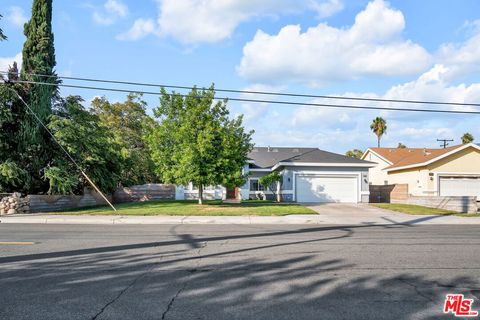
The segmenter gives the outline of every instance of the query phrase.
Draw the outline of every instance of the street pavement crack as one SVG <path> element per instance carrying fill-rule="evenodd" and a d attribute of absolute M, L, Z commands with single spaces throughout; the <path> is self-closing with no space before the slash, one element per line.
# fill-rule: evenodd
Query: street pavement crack
<path fill-rule="evenodd" d="M 175 301 L 181 293 L 183 291 L 184 291 L 188 284 L 190 280 L 186 280 L 182 286 L 176 293 L 169 302 L 167 306 L 165 311 L 163 313 L 161 318 L 162 320 L 166 319 L 167 314 L 169 313 Z M 195 268 L 186 271 L 190 273 L 190 277 L 199 270 L 201 256 L 201 252 L 207 245 L 207 241 L 206 241 L 201 244 L 196 253 L 199 258 L 195 264 Z"/>
<path fill-rule="evenodd" d="M 161 318 L 162 320 L 166 319 L 167 314 L 168 314 L 173 306 L 174 303 L 177 298 L 186 287 L 188 283 L 188 281 L 185 281 L 181 288 L 180 288 L 172 298 L 168 304 L 165 311 L 163 313 Z M 192 270 L 191 274 L 192 273 L 196 272 L 196 270 Z"/>
<path fill-rule="evenodd" d="M 418 295 L 427 300 L 434 303 L 437 302 L 432 299 L 432 298 L 425 294 L 421 292 L 417 286 L 417 285 L 414 284 L 404 279 L 398 279 L 402 282 L 410 286 L 414 289 L 417 294 Z"/>
<path fill-rule="evenodd" d="M 96 320 L 109 306 L 113 304 L 127 291 L 132 287 L 133 287 L 138 280 L 147 274 L 148 271 L 146 272 L 138 276 L 128 285 L 113 299 L 103 306 L 99 312 L 93 317 L 92 316 L 92 320 Z M 149 271 L 151 269 L 150 267 Z"/>

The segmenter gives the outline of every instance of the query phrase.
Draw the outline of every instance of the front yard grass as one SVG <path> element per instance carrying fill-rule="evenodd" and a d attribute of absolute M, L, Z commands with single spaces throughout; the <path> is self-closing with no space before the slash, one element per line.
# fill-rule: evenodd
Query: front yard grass
<path fill-rule="evenodd" d="M 452 215 L 466 217 L 479 217 L 479 214 L 475 214 L 461 213 L 454 211 L 427 207 L 416 205 L 407 204 L 385 203 L 373 203 L 369 205 L 380 208 L 399 212 L 414 215 Z"/>
<path fill-rule="evenodd" d="M 203 205 L 198 205 L 197 201 L 151 201 L 114 204 L 118 211 L 115 213 L 110 207 L 106 206 L 92 207 L 61 212 L 53 212 L 49 214 L 74 215 L 115 215 L 148 216 L 160 215 L 175 216 L 246 216 L 250 215 L 257 216 L 282 216 L 298 214 L 318 214 L 314 211 L 299 204 L 287 204 L 264 201 L 244 201 L 238 204 L 224 203 L 216 200 L 214 201 L 205 201 Z"/>

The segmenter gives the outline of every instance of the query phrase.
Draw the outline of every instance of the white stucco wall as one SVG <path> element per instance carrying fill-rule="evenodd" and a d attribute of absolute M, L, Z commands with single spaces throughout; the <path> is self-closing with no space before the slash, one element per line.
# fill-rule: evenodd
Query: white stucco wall
<path fill-rule="evenodd" d="M 374 167 L 369 169 L 369 180 L 371 184 L 376 185 L 382 185 L 391 183 L 388 176 L 387 172 L 383 170 L 385 168 L 391 165 L 375 154 L 367 150 L 367 153 L 363 159 L 367 161 L 370 161 L 378 164 Z M 387 181 L 387 183 L 384 182 Z"/>

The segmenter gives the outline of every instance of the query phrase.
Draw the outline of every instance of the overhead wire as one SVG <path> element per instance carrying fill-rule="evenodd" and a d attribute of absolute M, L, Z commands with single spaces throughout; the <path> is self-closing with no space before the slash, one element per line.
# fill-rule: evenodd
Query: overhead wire
<path fill-rule="evenodd" d="M 227 89 L 215 88 L 215 92 L 221 92 L 243 94 L 250 94 L 263 95 L 308 98 L 328 99 L 345 100 L 358 101 L 381 102 L 394 103 L 417 104 L 444 105 L 449 106 L 472 106 L 480 107 L 480 103 L 451 102 L 424 100 L 390 99 L 380 98 L 355 97 L 349 96 L 327 95 L 302 94 L 298 93 L 274 92 L 270 91 L 250 90 Z M 159 84 L 128 81 L 114 80 L 84 77 L 78 77 L 54 75 L 49 75 L 34 73 L 25 73 L 30 76 L 43 77 L 47 78 L 54 77 L 61 79 L 79 81 L 128 85 L 151 87 L 159 87 L 174 89 L 181 89 L 190 90 L 194 88 L 193 86 L 188 86 L 165 84 Z M 9 74 L 9 71 L 0 71 L 0 74 Z"/>
<path fill-rule="evenodd" d="M 371 110 L 397 111 L 406 112 L 420 112 L 433 113 L 456 114 L 465 114 L 480 115 L 480 111 L 452 110 L 435 109 L 415 108 L 400 108 L 394 107 L 372 106 L 349 105 L 339 104 L 332 104 L 308 102 L 301 102 L 274 100 L 223 97 L 216 96 L 212 99 L 219 100 L 223 100 L 253 103 L 264 103 L 282 105 L 317 107 L 352 109 Z M 75 85 L 60 83 L 50 83 L 38 81 L 20 80 L 10 80 L 14 83 L 32 84 L 64 87 L 91 90 L 128 93 L 139 93 L 149 95 L 161 96 L 162 92 L 157 92 L 141 90 L 122 89 L 92 86 Z M 170 96 L 174 95 L 183 97 L 187 97 L 187 94 L 173 93 L 165 93 Z"/>

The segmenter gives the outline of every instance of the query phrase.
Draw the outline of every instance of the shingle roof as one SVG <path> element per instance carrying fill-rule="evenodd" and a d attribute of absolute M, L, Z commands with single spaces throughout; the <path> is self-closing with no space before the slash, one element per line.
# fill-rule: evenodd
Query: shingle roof
<path fill-rule="evenodd" d="M 355 158 L 348 157 L 338 154 L 321 150 L 317 148 L 302 148 L 270 147 L 256 147 L 250 152 L 249 157 L 255 163 L 250 167 L 255 168 L 270 168 L 280 162 L 313 163 L 328 163 L 351 164 L 366 164 L 371 162 L 366 161 Z"/>
<path fill-rule="evenodd" d="M 438 157 L 444 154 L 454 150 L 462 146 L 463 145 L 457 145 L 449 147 L 440 149 L 418 148 L 369 148 L 371 150 L 387 160 L 393 164 L 386 168 L 385 169 L 390 169 L 423 163 Z"/>
<path fill-rule="evenodd" d="M 275 147 L 256 147 L 249 153 L 248 157 L 256 163 L 251 167 L 262 168 L 268 168 L 272 167 L 279 162 L 290 158 L 316 149 L 314 148 L 297 148 Z"/>

